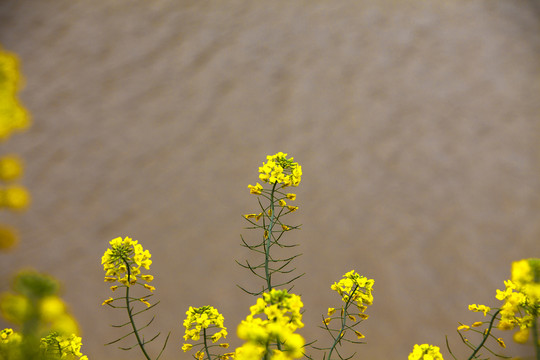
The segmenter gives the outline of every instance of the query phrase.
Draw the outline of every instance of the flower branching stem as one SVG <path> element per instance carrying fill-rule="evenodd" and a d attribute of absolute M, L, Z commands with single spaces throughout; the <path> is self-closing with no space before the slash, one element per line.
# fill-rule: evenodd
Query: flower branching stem
<path fill-rule="evenodd" d="M 532 327 L 533 342 L 535 347 L 535 350 L 536 360 L 540 360 L 540 341 L 539 336 L 538 325 L 537 316 L 535 316 L 534 319 Z"/>
<path fill-rule="evenodd" d="M 493 324 L 497 316 L 500 312 L 501 311 L 500 309 L 496 311 L 492 317 L 488 327 L 481 342 L 476 348 L 468 359 L 469 360 L 474 359 L 474 358 L 477 353 L 483 346 L 488 338 L 489 338 Z"/>
<path fill-rule="evenodd" d="M 209 360 L 211 360 L 211 358 L 208 347 L 207 340 L 206 328 L 203 328 L 203 335 L 204 343 L 204 347 L 206 354 Z"/>
<path fill-rule="evenodd" d="M 137 342 L 146 359 L 151 360 L 150 356 L 148 355 L 144 346 L 144 344 L 141 340 L 139 335 L 138 330 L 135 324 L 129 299 L 130 299 L 129 295 L 130 287 L 128 284 L 126 287 L 126 297 L 125 295 L 126 303 L 126 307 L 134 335 L 136 336 Z M 130 280 L 131 273 L 130 269 L 130 266 L 126 259 L 123 259 L 124 262 L 127 270 L 127 275 L 128 283 Z"/>
<path fill-rule="evenodd" d="M 270 199 L 270 222 L 268 228 L 266 232 L 265 247 L 265 272 L 267 284 L 267 290 L 269 293 L 272 289 L 271 279 L 271 275 L 269 271 L 269 265 L 270 249 L 272 234 L 273 227 L 275 223 L 274 199 L 274 194 L 277 183 L 278 182 L 274 182 L 271 192 Z"/>
<path fill-rule="evenodd" d="M 358 284 L 357 286 L 356 284 L 351 292 L 351 294 L 347 300 L 343 309 L 343 313 L 341 317 L 341 328 L 338 335 L 334 340 L 334 342 L 331 347 L 329 351 L 328 358 L 327 360 L 331 360 L 331 356 L 335 348 L 339 342 L 340 342 L 344 335 L 344 333 L 346 326 L 347 310 L 358 288 Z"/>

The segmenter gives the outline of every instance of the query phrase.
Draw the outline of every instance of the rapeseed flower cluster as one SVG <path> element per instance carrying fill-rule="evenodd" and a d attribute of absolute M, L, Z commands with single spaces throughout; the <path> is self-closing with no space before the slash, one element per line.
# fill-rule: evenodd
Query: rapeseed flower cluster
<path fill-rule="evenodd" d="M 513 336 L 514 341 L 520 343 L 524 343 L 529 339 L 530 331 L 540 314 L 540 259 L 525 259 L 512 263 L 512 274 L 511 279 L 504 282 L 505 286 L 505 290 L 497 290 L 496 298 L 505 302 L 500 309 L 501 318 L 498 327 L 503 330 L 510 330 L 519 327 L 519 329 Z"/>
<path fill-rule="evenodd" d="M 301 166 L 295 162 L 293 157 L 287 159 L 287 154 L 280 152 L 276 154 L 267 156 L 267 162 L 262 165 L 259 169 L 259 178 L 263 181 L 272 184 L 282 184 L 282 187 L 293 186 L 298 186 L 301 180 L 302 170 Z M 260 191 L 262 188 L 258 183 L 254 188 L 255 191 Z"/>
<path fill-rule="evenodd" d="M 246 341 L 242 346 L 236 349 L 235 359 L 242 360 L 279 359 L 286 360 L 299 358 L 303 356 L 304 339 L 301 335 L 294 333 L 298 328 L 303 328 L 301 309 L 303 304 L 299 295 L 289 294 L 287 290 L 279 290 L 273 289 L 269 292 L 265 293 L 258 299 L 256 304 L 250 307 L 250 314 L 239 325 L 237 331 L 238 337 Z"/>
<path fill-rule="evenodd" d="M 74 335 L 66 336 L 53 332 L 41 339 L 41 348 L 46 355 L 51 355 L 55 358 L 70 360 L 88 360 L 87 356 L 82 354 L 80 350 L 82 345 L 81 337 Z"/>
<path fill-rule="evenodd" d="M 367 308 L 366 305 L 371 305 L 373 302 L 373 297 L 372 292 L 374 283 L 374 279 L 369 279 L 356 273 L 357 272 L 353 270 L 346 273 L 340 281 L 331 285 L 331 289 L 339 293 L 343 302 L 347 303 L 351 301 L 355 302 L 361 314 Z"/>
<path fill-rule="evenodd" d="M 225 318 L 212 306 L 204 306 L 196 308 L 190 306 L 188 311 L 186 311 L 186 318 L 184 321 L 184 327 L 186 331 L 184 336 L 184 340 L 189 340 L 198 341 L 201 337 L 201 331 L 202 333 L 202 342 L 195 345 L 202 345 L 205 349 L 198 351 L 195 355 L 195 357 L 202 360 L 210 347 L 207 342 L 208 338 L 212 340 L 212 343 L 216 343 L 221 338 L 225 339 L 227 336 L 227 329 L 224 324 Z M 184 343 L 181 349 L 185 352 L 191 350 L 194 345 L 189 343 Z M 224 348 L 228 348 L 230 344 L 222 343 L 216 346 Z M 209 329 L 218 329 L 218 331 L 213 331 L 213 334 L 208 333 Z M 232 354 L 221 355 L 227 357 Z"/>
<path fill-rule="evenodd" d="M 473 356 L 483 347 L 490 351 L 485 344 L 488 337 L 493 337 L 500 347 L 507 348 L 502 338 L 494 336 L 491 331 L 496 319 L 498 321 L 497 328 L 501 330 L 511 330 L 517 327 L 520 329 L 513 336 L 513 340 L 518 343 L 526 343 L 530 337 L 530 333 L 536 333 L 535 327 L 540 311 L 540 259 L 525 259 L 512 263 L 512 272 L 511 279 L 504 281 L 505 286 L 505 290 L 496 290 L 496 299 L 504 302 L 500 308 L 493 309 L 485 305 L 469 304 L 469 310 L 476 312 L 482 312 L 485 316 L 490 315 L 491 320 L 485 322 L 477 321 L 470 325 L 461 324 L 457 329 L 459 331 L 466 331 L 470 330 L 482 334 L 483 338 L 482 342 L 475 347 L 471 345 L 469 340 L 460 334 L 461 337 L 465 344 L 474 350 Z M 480 327 L 486 323 L 489 324 L 487 328 L 481 331 L 472 328 Z M 535 345 L 536 350 L 538 354 L 539 347 Z M 532 342 L 538 342 L 537 338 Z M 490 312 L 494 310 L 492 314 Z"/>
<path fill-rule="evenodd" d="M 362 343 L 358 341 L 366 336 L 353 328 L 369 317 L 363 312 L 367 309 L 367 305 L 373 304 L 373 295 L 372 295 L 374 280 L 360 275 L 353 270 L 351 270 L 344 275 L 342 279 L 331 285 L 331 289 L 338 293 L 344 303 L 338 311 L 334 307 L 328 308 L 328 317 L 323 317 L 324 328 L 329 332 L 334 341 L 331 346 L 321 350 L 329 350 L 328 359 L 331 359 L 333 351 L 337 351 L 337 346 L 341 345 L 342 341 L 353 343 Z M 355 333 L 356 339 L 352 340 L 346 338 L 348 329 Z M 339 319 L 337 327 L 333 328 L 329 327 L 331 320 Z M 349 310 L 354 304 L 355 310 Z M 342 360 L 342 356 L 338 353 L 339 356 Z M 336 316 L 333 315 L 337 312 Z"/>
<path fill-rule="evenodd" d="M 442 354 L 440 352 L 440 348 L 436 346 L 425 344 L 420 345 L 416 344 L 413 348 L 413 351 L 408 355 L 408 360 L 443 360 Z"/>
<path fill-rule="evenodd" d="M 118 282 L 123 285 L 128 287 L 139 282 L 137 276 L 150 283 L 153 279 L 153 275 L 141 274 L 141 266 L 148 271 L 152 262 L 151 255 L 148 250 L 144 250 L 141 244 L 136 240 L 126 237 L 124 239 L 118 237 L 110 241 L 111 247 L 107 249 L 102 258 L 102 264 L 106 273 L 105 282 Z M 153 292 L 154 287 L 144 283 L 142 285 Z M 114 291 L 118 286 L 110 288 Z"/>

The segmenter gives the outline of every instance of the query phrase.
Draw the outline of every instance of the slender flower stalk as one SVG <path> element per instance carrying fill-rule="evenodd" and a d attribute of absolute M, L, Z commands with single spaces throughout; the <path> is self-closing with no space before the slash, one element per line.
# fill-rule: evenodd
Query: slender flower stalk
<path fill-rule="evenodd" d="M 125 308 L 129 319 L 127 323 L 114 326 L 119 328 L 130 325 L 132 329 L 128 334 L 117 339 L 108 344 L 113 344 L 133 334 L 136 339 L 136 345 L 126 348 L 120 349 L 128 350 L 138 345 L 146 360 L 152 360 L 146 349 L 145 345 L 153 341 L 160 335 L 159 333 L 149 340 L 145 340 L 141 335 L 141 330 L 149 326 L 152 322 L 154 318 L 143 326 L 138 326 L 135 321 L 135 317 L 140 314 L 145 312 L 158 304 L 151 305 L 147 299 L 153 295 L 150 294 L 156 289 L 147 283 L 153 281 L 154 277 L 149 274 L 143 273 L 143 270 L 148 270 L 152 262 L 151 255 L 148 250 L 144 250 L 137 240 L 133 240 L 128 237 L 123 238 L 118 237 L 110 241 L 110 248 L 107 249 L 102 258 L 102 262 L 105 272 L 105 282 L 114 283 L 111 287 L 111 291 L 116 291 L 120 288 L 125 288 L 125 295 L 118 298 L 109 298 L 103 301 L 103 305 L 107 305 L 114 308 Z M 151 293 L 140 297 L 132 297 L 131 293 L 132 287 L 138 285 L 145 289 Z M 135 304 L 142 303 L 147 307 L 134 313 Z M 120 306 L 113 305 L 118 300 L 123 300 L 126 305 Z M 160 357 L 167 343 L 168 335 L 163 347 L 156 360 Z"/>
<path fill-rule="evenodd" d="M 328 350 L 328 356 L 324 359 L 331 360 L 334 350 L 340 359 L 344 359 L 341 354 L 337 351 L 337 346 L 341 345 L 342 341 L 358 344 L 363 343 L 357 340 L 363 339 L 365 336 L 354 328 L 369 316 L 365 312 L 367 306 L 373 304 L 373 292 L 374 279 L 368 279 L 352 270 L 346 273 L 340 281 L 333 284 L 330 288 L 339 294 L 344 304 L 339 310 L 332 308 L 328 308 L 328 317 L 323 319 L 323 327 L 333 339 L 332 345 L 327 348 L 315 348 L 319 350 Z M 339 328 L 330 328 L 330 322 L 335 319 L 339 319 Z M 356 340 L 345 338 L 349 330 L 354 333 Z M 338 316 L 332 316 L 337 312 Z M 348 321 L 352 322 L 349 326 Z"/>
<path fill-rule="evenodd" d="M 243 288 L 247 293 L 258 296 L 266 291 L 270 291 L 275 288 L 290 284 L 296 279 L 303 275 L 296 276 L 277 284 L 273 282 L 273 275 L 277 274 L 286 275 L 291 273 L 296 269 L 288 267 L 291 263 L 300 253 L 284 259 L 273 258 L 271 249 L 274 245 L 283 248 L 293 247 L 298 245 L 287 245 L 282 242 L 282 236 L 287 232 L 298 228 L 298 226 L 292 226 L 283 222 L 283 217 L 297 210 L 299 208 L 286 202 L 296 200 L 296 194 L 286 193 L 282 190 L 290 186 L 296 187 L 300 184 L 302 172 L 300 165 L 291 158 L 287 158 L 287 154 L 280 152 L 274 155 L 267 156 L 267 161 L 259 169 L 259 179 L 271 186 L 267 189 L 258 183 L 248 186 L 250 193 L 258 196 L 258 201 L 261 212 L 243 215 L 252 226 L 248 228 L 262 230 L 262 240 L 254 244 L 248 244 L 242 237 L 242 245 L 264 257 L 258 265 L 249 264 L 248 260 L 244 263 L 236 262 L 241 266 L 245 268 L 264 281 L 264 285 L 260 291 L 249 291 Z M 259 222 L 262 217 L 262 226 Z"/>

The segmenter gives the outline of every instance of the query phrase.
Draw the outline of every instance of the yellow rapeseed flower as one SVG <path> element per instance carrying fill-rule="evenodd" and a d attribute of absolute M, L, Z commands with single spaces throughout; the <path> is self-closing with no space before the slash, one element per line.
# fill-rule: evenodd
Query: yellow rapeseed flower
<path fill-rule="evenodd" d="M 490 307 L 484 305 L 480 305 L 472 304 L 468 306 L 468 308 L 469 310 L 475 312 L 483 312 L 483 313 L 485 317 L 490 310 L 491 310 Z"/>
<path fill-rule="evenodd" d="M 443 360 L 442 354 L 440 352 L 440 348 L 436 346 L 425 344 L 419 345 L 415 344 L 412 352 L 408 355 L 408 360 Z"/>
<path fill-rule="evenodd" d="M 22 162 L 20 158 L 14 155 L 8 155 L 0 158 L 0 180 L 7 182 L 13 181 L 21 177 L 23 170 Z"/>
<path fill-rule="evenodd" d="M 26 110 L 20 103 L 17 94 L 21 87 L 22 77 L 20 70 L 18 57 L 14 54 L 7 52 L 0 45 L 0 140 L 5 140 L 10 137 L 13 132 L 24 130 L 30 125 L 30 118 L 29 114 Z"/>
<path fill-rule="evenodd" d="M 282 184 L 282 187 L 293 186 L 298 186 L 301 180 L 302 171 L 300 165 L 292 160 L 294 158 L 287 158 L 287 154 L 280 152 L 276 154 L 267 156 L 267 162 L 261 167 L 259 167 L 259 178 L 263 181 L 272 184 Z"/>
<path fill-rule="evenodd" d="M 6 226 L 0 226 L 0 251 L 4 251 L 9 250 L 13 248 L 17 245 L 18 241 L 18 237 L 16 229 Z"/>
<path fill-rule="evenodd" d="M 133 240 L 128 237 L 123 238 L 118 237 L 110 241 L 110 246 L 103 255 L 101 262 L 106 273 L 104 278 L 106 282 L 113 282 L 117 281 L 121 284 L 128 287 L 138 282 L 138 276 L 145 281 L 149 282 L 153 280 L 153 276 L 148 274 L 141 274 L 141 268 L 148 270 L 152 262 L 151 255 L 148 250 L 144 250 L 137 240 Z M 143 284 L 148 290 L 152 291 L 156 288 Z"/>
<path fill-rule="evenodd" d="M 17 185 L 13 185 L 0 190 L 0 207 L 5 207 L 9 208 L 13 210 L 25 210 L 29 206 L 30 200 L 30 195 L 28 191 L 22 186 Z"/>

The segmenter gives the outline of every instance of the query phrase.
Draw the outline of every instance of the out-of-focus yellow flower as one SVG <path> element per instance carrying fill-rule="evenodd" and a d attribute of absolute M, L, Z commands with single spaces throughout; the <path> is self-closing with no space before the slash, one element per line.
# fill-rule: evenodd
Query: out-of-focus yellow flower
<path fill-rule="evenodd" d="M 22 186 L 17 185 L 13 185 L 0 190 L 0 207 L 5 207 L 9 208 L 13 210 L 25 210 L 28 206 L 30 202 L 30 195 L 26 189 Z"/>
<path fill-rule="evenodd" d="M 16 180 L 22 176 L 23 170 L 22 162 L 20 158 L 14 155 L 5 156 L 0 159 L 0 180 L 7 182 Z"/>
<path fill-rule="evenodd" d="M 9 339 L 14 332 L 11 328 L 7 328 L 0 331 L 0 342 L 3 343 L 8 343 L 9 341 Z"/>
<path fill-rule="evenodd" d="M 66 312 L 66 306 L 62 299 L 57 296 L 48 296 L 40 301 L 39 307 L 41 316 L 43 320 L 47 322 L 51 322 L 62 315 Z"/>
<path fill-rule="evenodd" d="M 519 330 L 513 334 L 513 340 L 517 343 L 523 344 L 526 343 L 530 335 L 530 331 L 531 330 L 528 328 L 523 329 Z"/>
<path fill-rule="evenodd" d="M 7 52 L 0 45 L 0 140 L 5 140 L 10 137 L 14 131 L 20 131 L 26 129 L 30 123 L 30 117 L 25 108 L 21 106 L 17 97 L 17 93 L 20 89 L 21 81 L 22 76 L 20 70 L 18 57 L 14 54 Z"/>
<path fill-rule="evenodd" d="M 17 231 L 13 228 L 5 226 L 0 226 L 0 251 L 4 251 L 9 250 L 13 248 L 17 245 L 18 241 L 18 236 Z"/>
<path fill-rule="evenodd" d="M 5 319 L 10 322 L 16 324 L 23 324 L 26 319 L 30 316 L 31 310 L 31 304 L 29 300 L 23 295 L 7 293 L 3 293 L 0 297 L 0 311 Z"/>
<path fill-rule="evenodd" d="M 73 334 L 79 334 L 80 330 L 79 326 L 76 320 L 73 316 L 68 313 L 64 313 L 53 320 L 50 326 L 50 329 L 64 335 Z"/>

